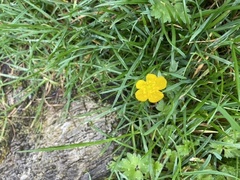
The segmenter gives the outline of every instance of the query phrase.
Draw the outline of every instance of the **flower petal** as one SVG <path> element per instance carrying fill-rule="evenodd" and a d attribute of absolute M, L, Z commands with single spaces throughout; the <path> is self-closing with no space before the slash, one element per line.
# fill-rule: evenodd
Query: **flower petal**
<path fill-rule="evenodd" d="M 163 100 L 164 94 L 162 92 L 158 91 L 156 91 L 152 92 L 152 93 L 148 95 L 148 98 L 149 102 L 154 103 L 155 103 L 161 100 L 162 98 Z"/>
<path fill-rule="evenodd" d="M 139 89 L 144 89 L 146 86 L 147 85 L 145 81 L 143 80 L 138 80 L 136 84 L 136 88 Z"/>
<path fill-rule="evenodd" d="M 146 82 L 149 83 L 154 83 L 156 81 L 157 77 L 155 74 L 147 74 L 146 78 Z"/>
<path fill-rule="evenodd" d="M 143 102 L 147 100 L 148 98 L 148 94 L 144 91 L 146 90 L 139 89 L 141 90 L 138 90 L 135 94 L 136 99 Z"/>
<path fill-rule="evenodd" d="M 157 77 L 155 81 L 156 85 L 155 85 L 157 90 L 161 90 L 166 88 L 167 84 L 167 80 L 162 76 L 158 77 Z"/>

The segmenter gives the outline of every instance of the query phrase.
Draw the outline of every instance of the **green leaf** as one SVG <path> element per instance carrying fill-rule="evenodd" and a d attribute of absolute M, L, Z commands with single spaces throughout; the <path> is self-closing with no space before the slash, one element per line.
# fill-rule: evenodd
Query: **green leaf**
<path fill-rule="evenodd" d="M 161 172 L 163 168 L 163 164 L 162 164 L 157 161 L 154 163 L 154 170 L 155 178 L 158 178 L 159 177 Z"/>
<path fill-rule="evenodd" d="M 198 175 L 197 178 L 197 180 L 203 180 L 201 179 L 208 180 L 213 180 L 213 179 L 212 175 Z"/>
<path fill-rule="evenodd" d="M 177 152 L 175 151 L 171 151 L 171 156 L 170 154 L 169 162 L 166 163 L 166 167 L 170 170 L 172 170 L 174 168 L 174 164 L 177 156 Z"/>
<path fill-rule="evenodd" d="M 184 5 L 181 0 L 169 0 L 171 1 L 165 0 L 154 0 L 149 2 L 152 2 L 151 13 L 151 15 L 158 19 L 160 19 L 164 22 L 162 23 L 171 22 L 181 22 L 181 21 L 186 24 L 190 19 L 190 15 L 186 13 L 190 12 L 189 11 L 189 9 L 184 7 Z"/>
<path fill-rule="evenodd" d="M 172 72 L 176 72 L 178 68 L 178 62 L 174 60 L 172 62 L 171 60 L 170 67 L 169 71 Z"/>
<path fill-rule="evenodd" d="M 151 8 L 152 9 L 151 14 L 153 16 L 158 19 L 160 19 L 164 22 L 163 23 L 167 22 L 171 22 L 171 17 L 167 9 L 167 6 L 170 6 L 170 4 L 164 0 L 160 1 L 155 0 L 154 3 Z"/>
<path fill-rule="evenodd" d="M 214 149 L 210 151 L 213 152 L 214 152 L 220 155 L 221 154 L 223 150 L 223 146 L 215 143 L 211 143 L 210 146 L 212 148 Z"/>
<path fill-rule="evenodd" d="M 210 152 L 214 154 L 215 156 L 223 154 L 224 157 L 229 158 L 235 158 L 240 156 L 240 144 L 238 142 L 239 137 L 240 133 L 237 131 L 231 129 L 231 130 L 227 132 L 229 136 L 225 136 L 220 139 L 220 141 L 215 141 L 211 142 L 210 147 L 213 149 Z"/>
<path fill-rule="evenodd" d="M 225 165 L 221 165 L 219 168 L 222 172 L 231 174 L 232 175 L 236 175 L 237 173 L 237 169 L 231 166 L 224 164 Z"/>
<path fill-rule="evenodd" d="M 136 171 L 133 169 L 128 170 L 130 171 L 125 171 L 123 174 L 129 179 L 138 180 L 142 180 L 143 179 L 143 175 L 140 171 Z"/>
<path fill-rule="evenodd" d="M 189 155 L 190 149 L 191 148 L 186 145 L 178 145 L 176 148 L 178 153 L 179 153 L 180 156 L 185 156 Z"/>
<path fill-rule="evenodd" d="M 164 110 L 165 104 L 164 100 L 161 101 L 157 103 L 159 104 L 157 104 L 156 109 L 161 112 L 162 111 Z"/>
<path fill-rule="evenodd" d="M 240 150 L 239 150 L 235 148 L 225 148 L 224 151 L 224 156 L 227 158 L 234 158 L 239 157 L 240 153 Z"/>
<path fill-rule="evenodd" d="M 121 171 L 128 179 L 140 180 L 143 179 L 143 175 L 148 173 L 148 167 L 149 163 L 147 157 L 142 158 L 140 155 L 136 154 L 127 153 L 127 157 L 122 159 L 118 164 L 117 166 L 117 170 Z"/>

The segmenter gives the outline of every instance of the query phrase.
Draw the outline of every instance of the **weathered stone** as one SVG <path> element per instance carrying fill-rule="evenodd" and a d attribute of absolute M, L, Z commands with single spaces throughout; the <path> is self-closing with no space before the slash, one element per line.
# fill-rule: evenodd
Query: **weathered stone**
<path fill-rule="evenodd" d="M 59 108 L 48 107 L 42 120 L 41 134 L 37 134 L 27 126 L 22 126 L 14 135 L 10 145 L 10 151 L 5 160 L 0 165 L 0 179 L 3 180 L 55 180 L 73 180 L 77 179 L 82 180 L 88 180 L 90 175 L 92 179 L 102 179 L 107 176 L 108 172 L 106 168 L 107 163 L 111 160 L 114 147 L 113 145 L 103 144 L 85 147 L 81 147 L 72 149 L 47 152 L 21 153 L 17 152 L 20 150 L 27 149 L 33 149 L 45 147 L 63 145 L 84 142 L 92 142 L 105 139 L 104 133 L 110 133 L 112 130 L 112 123 L 114 123 L 115 117 L 110 117 L 102 116 L 101 114 L 103 110 L 95 102 L 88 98 L 83 99 L 72 103 L 68 113 L 67 114 L 63 108 Z"/>

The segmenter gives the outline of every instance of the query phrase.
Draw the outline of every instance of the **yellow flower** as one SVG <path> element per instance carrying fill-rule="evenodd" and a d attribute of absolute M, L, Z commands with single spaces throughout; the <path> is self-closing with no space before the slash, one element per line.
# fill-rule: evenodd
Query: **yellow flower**
<path fill-rule="evenodd" d="M 164 94 L 159 90 L 162 90 L 166 88 L 167 84 L 167 80 L 162 76 L 158 77 L 154 74 L 147 74 L 146 79 L 146 81 L 142 80 L 138 80 L 136 84 L 137 91 L 135 94 L 136 99 L 143 102 L 147 100 L 148 100 L 152 103 L 155 103 L 161 100 L 164 96 Z"/>

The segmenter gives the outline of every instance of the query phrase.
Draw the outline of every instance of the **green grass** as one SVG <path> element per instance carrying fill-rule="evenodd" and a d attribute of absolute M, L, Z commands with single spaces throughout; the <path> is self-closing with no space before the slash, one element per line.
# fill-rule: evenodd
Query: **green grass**
<path fill-rule="evenodd" d="M 174 15 L 172 7 L 168 6 L 172 13 L 166 22 L 158 11 L 151 14 L 156 1 L 152 0 L 131 1 L 85 0 L 80 1 L 44 0 L 35 1 L 19 0 L 12 2 L 2 0 L 0 6 L 0 64 L 2 68 L 0 75 L 1 97 L 1 139 L 3 138 L 7 122 L 10 126 L 10 120 L 6 122 L 6 116 L 11 113 L 19 104 L 6 105 L 7 89 L 17 89 L 20 85 L 24 87 L 25 94 L 21 100 L 29 99 L 36 104 L 36 112 L 32 126 L 37 124 L 46 99 L 48 95 L 46 88 L 51 92 L 55 92 L 60 88 L 67 101 L 65 107 L 67 111 L 71 102 L 83 96 L 90 96 L 94 94 L 99 98 L 113 93 L 114 97 L 107 112 L 117 112 L 119 122 L 112 134 L 106 135 L 108 139 L 94 143 L 117 142 L 123 151 L 119 154 L 111 167 L 112 172 L 111 177 L 117 179 L 122 179 L 127 170 L 121 168 L 120 164 L 127 160 L 127 152 L 140 155 L 135 157 L 140 166 L 144 159 L 148 157 L 147 171 L 142 170 L 146 179 L 240 179 L 239 171 L 240 105 L 240 78 L 239 74 L 240 40 L 240 5 L 238 1 L 229 0 L 223 1 L 183 1 L 183 14 Z M 165 98 L 157 104 L 141 103 L 134 98 L 136 80 L 144 79 L 147 73 L 162 75 L 168 80 L 168 87 L 164 90 Z M 121 131 L 126 131 L 126 136 L 115 137 L 116 132 Z M 95 145 L 91 143 L 70 146 L 70 148 Z M 53 150 L 50 148 L 38 150 Z M 43 101 L 35 101 L 39 98 Z"/>

